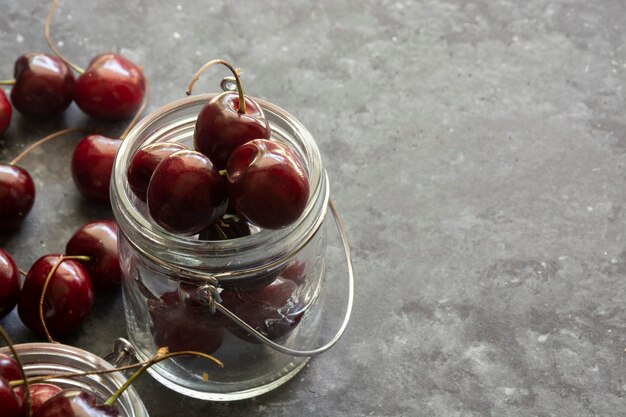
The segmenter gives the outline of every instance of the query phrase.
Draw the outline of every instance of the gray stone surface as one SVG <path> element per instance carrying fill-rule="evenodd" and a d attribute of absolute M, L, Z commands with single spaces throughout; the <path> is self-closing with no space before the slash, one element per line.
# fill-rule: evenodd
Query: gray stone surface
<path fill-rule="evenodd" d="M 208 403 L 185 398 L 146 378 L 136 384 L 152 417 L 179 415 L 338 416 L 612 416 L 624 415 L 626 323 L 626 251 L 624 239 L 625 204 L 626 124 L 623 86 L 626 82 L 626 4 L 619 0 L 544 0 L 522 1 L 488 0 L 228 2 L 119 0 L 82 2 L 68 0 L 61 3 L 52 29 L 63 52 L 83 66 L 94 54 L 112 49 L 143 65 L 154 90 L 150 109 L 182 96 L 189 77 L 206 60 L 220 56 L 242 67 L 248 93 L 281 105 L 302 121 L 317 138 L 331 179 L 334 200 L 342 212 L 351 237 L 358 283 L 354 316 L 346 336 L 333 350 L 311 361 L 310 366 L 288 384 L 256 399 L 232 403 Z M 19 233 L 0 238 L 0 246 L 11 252 L 23 269 L 45 252 L 60 251 L 75 228 L 87 220 L 112 214 L 81 199 L 71 181 L 68 164 L 75 138 L 48 144 L 23 162 L 35 178 L 39 193 L 35 208 Z M 4 0 L 0 17 L 0 57 L 2 78 L 10 77 L 14 58 L 27 51 L 46 49 L 42 34 L 47 3 L 33 0 Z M 121 296 L 114 294 L 98 298 L 96 311 L 81 331 L 65 341 L 103 354 L 113 338 L 124 334 Z M 10 131 L 0 140 L 0 159 L 6 161 L 38 137 L 65 126 L 96 126 L 73 105 L 62 118 L 42 122 L 15 115 Z M 39 340 L 21 325 L 15 311 L 1 322 L 18 341 Z M 199 82 L 197 90 L 214 91 L 222 74 L 216 71 Z M 342 304 L 338 295 L 329 314 L 329 332 Z M 343 276 L 339 255 L 332 255 L 336 280 Z M 124 129 L 122 123 L 105 125 L 112 136 Z"/>

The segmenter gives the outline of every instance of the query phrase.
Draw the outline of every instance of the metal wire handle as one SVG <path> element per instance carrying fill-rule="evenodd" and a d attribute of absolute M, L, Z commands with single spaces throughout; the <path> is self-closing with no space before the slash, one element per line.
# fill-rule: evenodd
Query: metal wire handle
<path fill-rule="evenodd" d="M 348 298 L 346 310 L 342 324 L 336 334 L 324 345 L 312 350 L 300 350 L 292 349 L 276 343 L 266 337 L 241 319 L 221 304 L 221 300 L 215 286 L 211 285 L 204 286 L 198 291 L 202 294 L 212 310 L 218 310 L 239 326 L 251 334 L 261 342 L 277 351 L 288 355 L 300 357 L 307 357 L 320 354 L 328 350 L 336 344 L 346 330 L 351 314 L 353 306 L 354 292 L 354 280 L 352 260 L 348 239 L 342 222 L 332 200 L 330 198 L 328 204 L 332 213 L 341 238 L 347 263 L 348 273 Z"/>

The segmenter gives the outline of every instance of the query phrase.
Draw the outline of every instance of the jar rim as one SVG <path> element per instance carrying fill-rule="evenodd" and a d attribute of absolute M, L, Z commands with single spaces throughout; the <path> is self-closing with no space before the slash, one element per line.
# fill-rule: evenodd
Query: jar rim
<path fill-rule="evenodd" d="M 259 232 L 241 238 L 218 241 L 204 241 L 171 233 L 158 226 L 141 213 L 133 201 L 132 192 L 127 185 L 126 170 L 134 152 L 141 146 L 169 134 L 188 132 L 190 124 L 194 127 L 197 114 L 183 116 L 184 112 L 204 104 L 218 94 L 202 94 L 187 97 L 165 104 L 143 118 L 129 133 L 122 143 L 114 162 L 111 186 L 111 203 L 121 231 L 137 250 L 149 256 L 153 248 L 160 254 L 159 259 L 190 271 L 210 272 L 227 278 L 233 275 L 233 270 L 249 268 L 259 264 L 260 259 L 254 260 L 255 256 L 246 262 L 239 262 L 235 267 L 229 265 L 228 271 L 216 272 L 214 260 L 221 257 L 226 258 L 245 251 L 250 254 L 260 250 L 264 264 L 268 261 L 267 247 L 273 247 L 275 253 L 268 258 L 280 259 L 304 246 L 319 228 L 325 218 L 329 196 L 328 178 L 322 166 L 320 152 L 311 134 L 296 118 L 281 108 L 262 99 L 254 98 L 268 118 L 277 119 L 297 136 L 285 139 L 297 141 L 295 150 L 308 171 L 310 194 L 303 215 L 294 223 L 284 228 L 275 230 L 263 229 Z M 272 135 L 279 133 L 279 127 L 271 123 Z M 159 251 L 158 247 L 167 247 L 167 251 Z"/>

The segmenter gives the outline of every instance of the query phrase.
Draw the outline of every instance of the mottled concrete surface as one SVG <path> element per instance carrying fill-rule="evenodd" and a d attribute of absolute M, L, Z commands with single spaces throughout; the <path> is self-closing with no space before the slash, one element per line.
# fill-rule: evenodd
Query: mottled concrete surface
<path fill-rule="evenodd" d="M 623 86 L 626 82 L 626 5 L 623 1 L 547 0 L 518 1 L 488 0 L 228 2 L 119 0 L 83 2 L 63 0 L 54 23 L 55 40 L 69 57 L 83 65 L 96 53 L 114 49 L 143 65 L 154 92 L 150 109 L 182 96 L 187 80 L 204 61 L 216 57 L 227 58 L 243 69 L 248 92 L 286 108 L 309 128 L 319 143 L 332 184 L 333 196 L 344 217 L 352 241 L 358 286 L 354 316 L 345 338 L 333 350 L 317 358 L 296 379 L 270 394 L 238 403 L 207 403 L 181 397 L 146 377 L 136 385 L 153 417 L 254 415 L 265 416 L 617 416 L 625 414 L 626 287 L 625 203 L 626 123 Z M 87 220 L 112 214 L 81 200 L 71 181 L 68 163 L 75 138 L 48 144 L 22 163 L 34 174 L 39 193 L 36 206 L 19 234 L 0 238 L 0 245 L 12 253 L 23 268 L 46 252 L 61 250 L 74 229 Z M 11 75 L 13 60 L 23 52 L 46 49 L 42 34 L 47 4 L 33 0 L 4 0 L 0 17 L 0 60 L 4 79 Z M 115 294 L 98 298 L 96 311 L 78 334 L 64 341 L 101 353 L 113 338 L 124 334 L 121 297 Z M 73 105 L 63 118 L 38 122 L 17 115 L 0 143 L 0 159 L 7 160 L 38 137 L 65 126 L 94 125 Z M 39 340 L 22 327 L 15 312 L 1 322 L 18 341 Z M 203 78 L 197 90 L 214 91 L 222 73 Z M 343 277 L 340 257 L 334 251 L 332 281 Z M 342 299 L 336 296 L 328 328 L 340 311 Z M 122 131 L 122 123 L 106 126 L 111 135 Z"/>

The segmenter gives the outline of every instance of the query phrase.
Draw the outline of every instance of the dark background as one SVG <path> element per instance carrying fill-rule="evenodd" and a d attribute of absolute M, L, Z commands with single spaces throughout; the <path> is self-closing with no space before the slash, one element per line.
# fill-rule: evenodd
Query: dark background
<path fill-rule="evenodd" d="M 242 68 L 247 92 L 284 107 L 307 126 L 319 144 L 331 181 L 332 195 L 345 220 L 353 247 L 357 286 L 355 312 L 347 334 L 335 348 L 316 359 L 290 383 L 259 398 L 233 403 L 207 403 L 176 395 L 147 377 L 135 384 L 152 416 L 433 416 L 616 416 L 624 414 L 626 323 L 625 291 L 626 253 L 624 241 L 626 144 L 623 87 L 626 81 L 626 5 L 622 1 L 534 0 L 521 2 L 497 0 L 259 2 L 131 0 L 89 1 L 63 0 L 54 19 L 53 34 L 62 52 L 82 67 L 97 53 L 113 50 L 142 65 L 153 91 L 149 110 L 183 96 L 186 83 L 199 65 L 219 56 Z M 84 201 L 75 190 L 69 171 L 70 155 L 79 137 L 69 137 L 46 145 L 21 162 L 35 178 L 39 199 L 20 232 L 0 238 L 0 243 L 24 269 L 44 253 L 61 251 L 74 230 L 88 220 L 111 216 L 110 210 Z M 42 32 L 48 2 L 29 0 L 3 0 L 0 15 L 0 78 L 10 78 L 15 58 L 26 51 L 47 51 Z M 104 126 L 110 136 L 120 135 L 125 123 L 104 124 L 88 119 L 73 105 L 62 117 L 42 122 L 15 115 L 10 129 L 0 140 L 0 160 L 7 161 L 38 138 L 66 126 Z M 103 354 L 115 337 L 124 335 L 121 294 L 99 296 L 93 315 L 76 335 L 63 341 Z M 336 236 L 331 234 L 330 284 L 338 287 L 329 311 L 328 336 L 341 312 L 343 271 Z M 42 340 L 22 327 L 15 312 L 0 322 L 19 341 Z M 196 91 L 215 91 L 224 72 L 217 69 L 201 78 Z"/>

